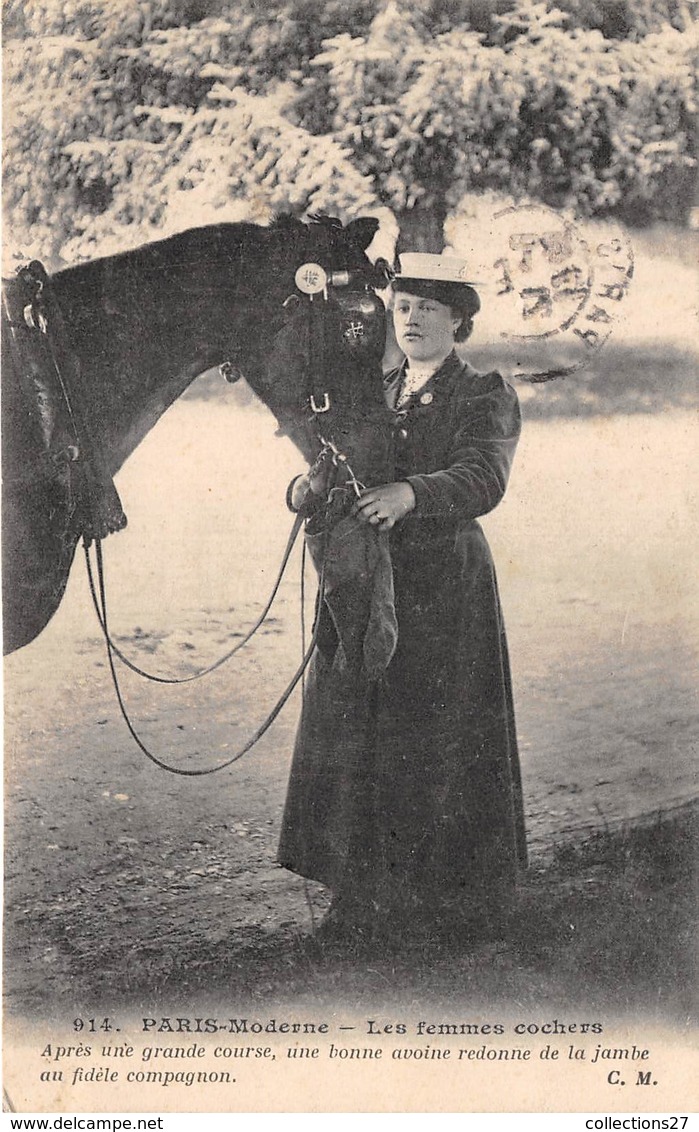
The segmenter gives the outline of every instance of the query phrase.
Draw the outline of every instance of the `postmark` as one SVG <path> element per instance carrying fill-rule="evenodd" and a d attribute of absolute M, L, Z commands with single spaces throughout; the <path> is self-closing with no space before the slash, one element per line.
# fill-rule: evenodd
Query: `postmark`
<path fill-rule="evenodd" d="M 588 225 L 540 203 L 507 206 L 493 214 L 488 229 L 487 248 L 476 249 L 474 271 L 483 299 L 487 299 L 492 335 L 517 349 L 523 360 L 516 362 L 518 379 L 542 383 L 586 367 L 613 332 L 634 274 L 633 250 L 627 235 L 620 229 Z"/>

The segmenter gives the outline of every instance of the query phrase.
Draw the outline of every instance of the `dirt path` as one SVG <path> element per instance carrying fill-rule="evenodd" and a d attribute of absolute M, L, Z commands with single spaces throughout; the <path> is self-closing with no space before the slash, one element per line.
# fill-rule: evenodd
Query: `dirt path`
<path fill-rule="evenodd" d="M 301 938 L 326 899 L 322 891 L 274 867 L 274 854 L 299 701 L 292 703 L 253 753 L 223 775 L 187 780 L 165 774 L 148 764 L 131 742 L 117 712 L 80 562 L 61 610 L 39 640 L 9 659 L 6 670 L 6 984 L 10 1006 L 43 1008 L 70 992 L 72 1004 L 101 991 L 157 990 L 185 965 L 190 976 L 236 942 L 239 965 L 252 967 L 275 931 Z M 697 793 L 691 751 L 696 750 L 697 512 L 691 469 L 697 440 L 689 413 L 531 424 L 526 428 L 508 498 L 486 524 L 498 567 L 511 647 L 530 832 L 535 855 L 580 827 L 612 823 L 676 803 Z M 289 525 L 282 495 L 300 460 L 258 409 L 185 400 L 176 404 L 129 462 L 118 480 L 130 527 L 107 545 L 112 631 L 157 671 L 189 671 L 217 656 L 252 622 L 272 580 Z M 253 647 L 207 681 L 175 690 L 124 680 L 129 706 L 154 750 L 174 763 L 193 767 L 223 759 L 249 734 L 297 664 L 300 647 L 297 575 L 284 584 L 274 615 Z M 257 977 L 250 994 L 265 995 L 264 978 Z"/>

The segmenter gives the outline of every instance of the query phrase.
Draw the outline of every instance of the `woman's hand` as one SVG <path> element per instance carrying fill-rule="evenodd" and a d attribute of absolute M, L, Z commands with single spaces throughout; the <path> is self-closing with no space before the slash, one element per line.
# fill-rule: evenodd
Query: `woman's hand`
<path fill-rule="evenodd" d="M 355 505 L 352 513 L 362 520 L 376 526 L 380 530 L 389 530 L 414 509 L 416 502 L 413 487 L 407 482 L 399 481 L 382 485 L 363 491 L 359 500 Z"/>

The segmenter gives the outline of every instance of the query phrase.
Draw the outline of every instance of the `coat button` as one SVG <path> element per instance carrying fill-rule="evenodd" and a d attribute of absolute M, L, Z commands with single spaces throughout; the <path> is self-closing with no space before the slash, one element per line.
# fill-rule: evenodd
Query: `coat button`
<path fill-rule="evenodd" d="M 403 440 L 406 440 L 408 436 L 408 432 L 405 428 L 401 428 L 400 430 L 399 428 L 398 434 L 399 438 Z"/>

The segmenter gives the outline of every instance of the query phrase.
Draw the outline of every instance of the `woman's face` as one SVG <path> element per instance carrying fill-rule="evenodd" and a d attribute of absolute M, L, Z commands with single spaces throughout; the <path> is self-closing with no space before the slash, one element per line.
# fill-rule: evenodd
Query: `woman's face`
<path fill-rule="evenodd" d="M 454 346 L 455 334 L 460 324 L 461 318 L 453 316 L 452 308 L 433 299 L 413 295 L 406 292 L 396 291 L 394 298 L 393 315 L 397 343 L 409 360 L 421 361 L 442 360 L 450 353 Z"/>

